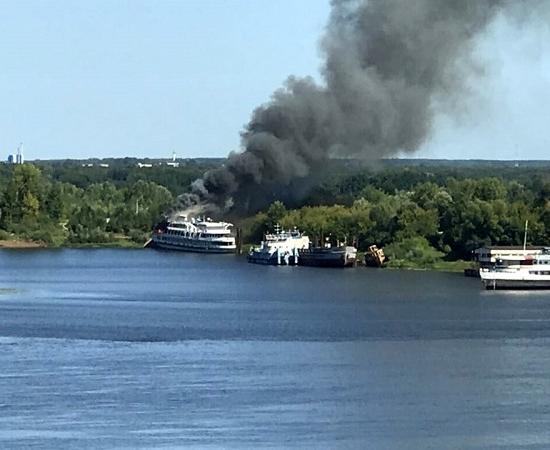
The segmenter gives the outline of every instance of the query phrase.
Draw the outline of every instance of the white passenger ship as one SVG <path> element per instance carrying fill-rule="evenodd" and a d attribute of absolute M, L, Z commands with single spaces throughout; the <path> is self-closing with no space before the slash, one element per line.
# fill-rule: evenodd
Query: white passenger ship
<path fill-rule="evenodd" d="M 270 234 L 266 234 L 264 239 L 259 247 L 251 248 L 248 257 L 248 261 L 252 263 L 271 265 L 294 265 L 298 264 L 299 256 L 299 250 L 301 250 L 309 248 L 310 242 L 309 237 L 296 230 L 290 231 L 281 230 L 277 225 L 275 233 Z"/>
<path fill-rule="evenodd" d="M 507 264 L 505 260 L 498 260 L 494 267 L 480 269 L 480 277 L 486 289 L 550 289 L 550 247 L 545 247 L 540 254 L 533 256 L 527 256 L 518 264 Z"/>
<path fill-rule="evenodd" d="M 154 246 L 161 248 L 175 250 L 195 252 L 218 253 L 234 253 L 236 250 L 235 238 L 232 236 L 230 228 L 234 225 L 224 222 L 216 222 L 209 218 L 194 218 L 188 219 L 187 216 L 181 215 L 171 222 L 166 222 L 156 227 L 153 232 L 152 239 Z"/>

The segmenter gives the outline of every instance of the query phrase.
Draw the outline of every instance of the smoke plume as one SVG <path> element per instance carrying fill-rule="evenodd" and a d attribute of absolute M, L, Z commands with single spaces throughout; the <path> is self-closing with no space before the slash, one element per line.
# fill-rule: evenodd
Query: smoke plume
<path fill-rule="evenodd" d="M 474 66 L 471 55 L 476 40 L 497 14 L 508 10 L 511 2 L 504 0 L 333 0 L 330 18 L 321 45 L 325 60 L 322 72 L 324 83 L 319 85 L 309 78 L 289 77 L 284 86 L 273 94 L 269 102 L 258 107 L 242 133 L 242 152 L 230 154 L 224 166 L 208 172 L 193 184 L 193 192 L 180 197 L 181 207 L 197 206 L 221 212 L 231 208 L 244 212 L 261 208 L 277 197 L 291 197 L 301 192 L 314 173 L 331 157 L 357 157 L 372 159 L 390 156 L 402 151 L 413 152 L 429 137 L 434 116 L 434 101 L 438 98 L 458 98 L 466 85 L 465 81 Z"/>

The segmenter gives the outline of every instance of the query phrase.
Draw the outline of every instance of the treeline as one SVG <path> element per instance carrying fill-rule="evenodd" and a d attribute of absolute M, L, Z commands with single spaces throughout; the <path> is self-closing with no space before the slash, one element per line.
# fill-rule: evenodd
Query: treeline
<path fill-rule="evenodd" d="M 189 189 L 189 184 L 211 165 L 193 162 L 177 167 L 157 166 L 139 169 L 132 164 L 111 164 L 107 167 L 94 166 L 84 167 L 79 163 L 70 161 L 65 163 L 49 163 L 0 166 L 0 239 L 27 239 L 57 246 L 68 244 L 105 243 L 142 243 L 146 241 L 153 226 L 167 209 L 172 206 L 177 195 Z"/>
<path fill-rule="evenodd" d="M 222 159 L 192 159 L 179 161 L 179 167 L 171 167 L 167 165 L 165 160 L 140 159 L 132 158 L 122 158 L 122 159 L 43 161 L 37 161 L 32 164 L 40 169 L 43 175 L 48 179 L 70 184 L 84 189 L 93 184 L 108 182 L 118 187 L 126 187 L 140 180 L 145 181 L 151 181 L 167 188 L 173 195 L 177 195 L 187 190 L 191 182 L 201 176 L 205 171 L 222 163 Z M 138 167 L 139 162 L 152 165 L 152 167 Z"/>
<path fill-rule="evenodd" d="M 275 202 L 265 211 L 258 214 L 248 224 L 250 239 L 255 240 L 277 223 L 286 228 L 297 227 L 307 233 L 314 241 L 321 242 L 328 238 L 334 243 L 340 242 L 355 243 L 362 251 L 372 244 L 383 245 L 396 266 L 414 260 L 420 265 L 426 265 L 442 259 L 470 259 L 472 250 L 483 245 L 521 245 L 523 241 L 525 222 L 529 223 L 528 244 L 550 245 L 550 180 L 548 167 L 509 170 L 507 181 L 498 170 L 473 171 L 459 168 L 407 168 L 366 171 L 346 177 L 328 181 L 314 191 L 302 207 L 287 210 L 281 202 Z"/>
<path fill-rule="evenodd" d="M 257 242 L 278 223 L 287 228 L 296 226 L 319 242 L 326 238 L 354 243 L 363 251 L 371 244 L 382 245 L 394 260 L 434 261 L 440 259 L 468 259 L 473 249 L 485 244 L 522 245 L 525 220 L 529 221 L 528 244 L 550 245 L 550 162 L 535 162 L 519 167 L 507 162 L 469 162 L 453 163 L 386 161 L 374 168 L 342 160 L 331 162 L 317 178 L 324 180 L 304 198 L 286 206 L 277 202 L 250 218 L 232 218 L 242 227 L 246 242 Z M 20 165 L 0 165 L 0 239 L 23 238 L 58 246 L 68 244 L 128 242 L 143 243 L 149 236 L 152 227 L 173 204 L 177 195 L 188 190 L 191 182 L 208 169 L 221 164 L 223 160 L 187 160 L 178 167 L 169 167 L 164 164 L 146 168 L 137 168 L 135 160 L 102 160 L 108 167 L 82 165 L 79 161 L 44 162 Z"/>

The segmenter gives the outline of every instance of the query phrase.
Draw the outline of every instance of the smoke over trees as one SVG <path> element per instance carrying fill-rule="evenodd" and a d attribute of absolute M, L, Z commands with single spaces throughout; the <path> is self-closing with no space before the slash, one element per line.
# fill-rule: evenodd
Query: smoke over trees
<path fill-rule="evenodd" d="M 372 159 L 390 156 L 402 151 L 414 152 L 429 137 L 434 116 L 434 101 L 439 98 L 460 96 L 473 66 L 471 55 L 477 38 L 497 15 L 511 10 L 512 2 L 504 0 L 341 0 L 333 0 L 331 14 L 321 45 L 325 60 L 322 72 L 324 84 L 319 86 L 312 79 L 289 77 L 284 86 L 274 93 L 270 101 L 257 108 L 242 133 L 242 152 L 231 154 L 223 167 L 208 172 L 193 184 L 193 192 L 179 197 L 179 208 L 188 208 L 224 211 L 230 208 L 243 212 L 257 210 L 277 198 L 299 196 L 328 157 L 357 157 Z"/>

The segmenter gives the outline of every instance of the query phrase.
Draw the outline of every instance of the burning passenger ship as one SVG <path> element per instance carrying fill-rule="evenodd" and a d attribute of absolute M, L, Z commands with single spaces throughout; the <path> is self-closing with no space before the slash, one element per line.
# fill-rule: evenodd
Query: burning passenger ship
<path fill-rule="evenodd" d="M 193 252 L 216 253 L 234 253 L 236 249 L 235 237 L 231 234 L 230 228 L 234 225 L 226 222 L 216 222 L 209 218 L 193 218 L 189 219 L 184 215 L 180 215 L 170 222 L 166 221 L 156 226 L 153 232 L 152 241 L 155 247 L 167 249 Z"/>

